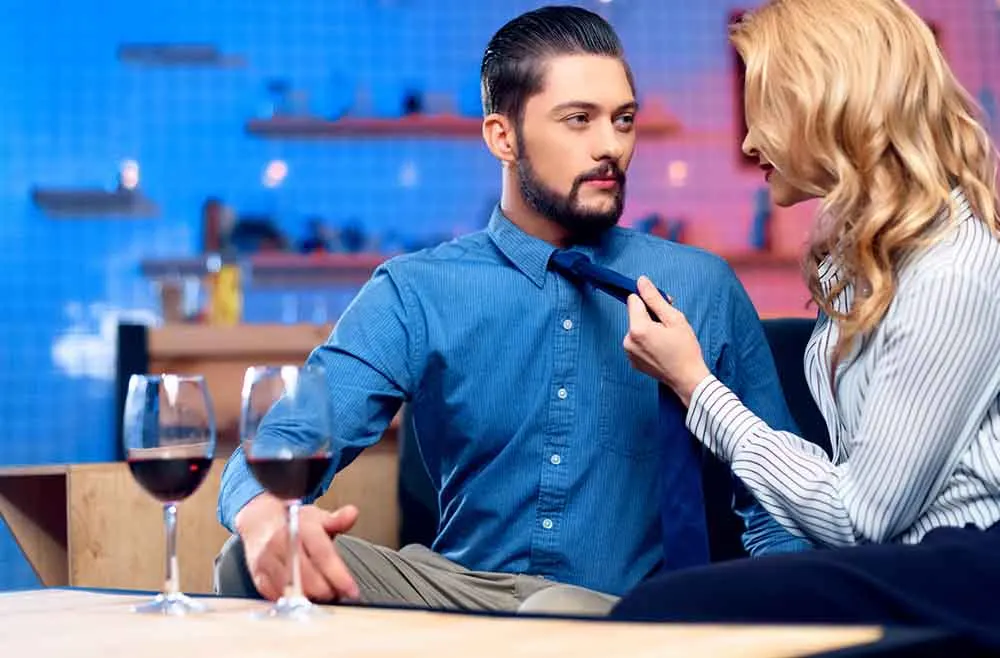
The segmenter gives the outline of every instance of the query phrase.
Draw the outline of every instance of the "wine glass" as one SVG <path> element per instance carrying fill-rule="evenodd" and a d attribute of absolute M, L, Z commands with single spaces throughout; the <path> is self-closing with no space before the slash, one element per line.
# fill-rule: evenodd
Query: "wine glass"
<path fill-rule="evenodd" d="M 150 602 L 134 607 L 137 612 L 179 616 L 206 611 L 206 606 L 180 593 L 177 548 L 177 504 L 192 494 L 200 487 L 211 467 L 215 449 L 216 433 L 214 414 L 204 378 L 199 376 L 165 374 L 161 375 L 131 375 L 123 416 L 123 430 L 125 455 L 132 476 L 144 490 L 163 504 L 166 535 L 166 576 L 163 591 Z"/>
<path fill-rule="evenodd" d="M 268 617 L 305 619 L 320 612 L 302 593 L 299 553 L 299 512 L 303 499 L 316 491 L 332 466 L 332 428 L 325 372 L 320 366 L 254 366 L 246 371 L 242 392 L 240 439 L 242 448 L 252 474 L 264 489 L 285 502 L 287 511 L 290 574 L 282 597 L 263 614 Z"/>

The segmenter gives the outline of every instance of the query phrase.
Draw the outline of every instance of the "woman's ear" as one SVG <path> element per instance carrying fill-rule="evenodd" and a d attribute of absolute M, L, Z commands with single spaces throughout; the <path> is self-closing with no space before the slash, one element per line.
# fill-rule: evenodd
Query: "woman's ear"
<path fill-rule="evenodd" d="M 505 115 L 494 113 L 484 118 L 482 129 L 483 139 L 492 154 L 500 161 L 506 163 L 515 162 L 517 155 L 516 147 L 517 141 L 512 124 Z"/>

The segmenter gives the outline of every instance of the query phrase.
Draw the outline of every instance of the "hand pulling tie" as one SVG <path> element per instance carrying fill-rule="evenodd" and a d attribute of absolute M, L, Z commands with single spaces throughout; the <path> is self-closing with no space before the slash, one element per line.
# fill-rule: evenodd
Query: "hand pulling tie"
<path fill-rule="evenodd" d="M 553 253 L 550 261 L 553 269 L 576 281 L 590 284 L 617 299 L 623 303 L 627 303 L 628 295 L 639 295 L 637 282 L 613 270 L 593 264 L 588 256 L 580 252 L 558 250 Z M 660 290 L 661 294 L 670 304 L 674 303 L 672 297 Z M 653 320 L 659 322 L 659 320 L 653 311 L 647 307 L 648 312 Z"/>

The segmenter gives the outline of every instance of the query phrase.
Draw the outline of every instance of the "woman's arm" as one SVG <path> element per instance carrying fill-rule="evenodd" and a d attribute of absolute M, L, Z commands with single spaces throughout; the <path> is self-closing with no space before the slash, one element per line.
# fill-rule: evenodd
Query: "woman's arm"
<path fill-rule="evenodd" d="M 819 448 L 790 433 L 774 431 L 744 406 L 737 396 L 712 376 L 705 378 L 693 392 L 686 422 L 693 433 L 721 458 L 728 461 L 762 505 L 790 530 L 834 547 L 862 542 L 886 542 L 907 529 L 932 501 L 951 472 L 997 394 L 1000 383 L 1000 307 L 996 294 L 969 274 L 940 273 L 899 294 L 885 323 L 883 347 L 863 404 L 863 420 L 847 462 L 835 466 Z"/>
<path fill-rule="evenodd" d="M 761 320 L 748 294 L 730 267 L 724 265 L 714 286 L 717 292 L 712 311 L 712 340 L 718 347 L 714 375 L 740 398 L 744 405 L 770 426 L 780 431 L 799 432 L 788 406 L 772 352 Z M 734 489 L 732 508 L 743 521 L 745 529 L 741 537 L 745 552 L 754 557 L 775 553 L 804 551 L 814 547 L 802 537 L 792 535 L 771 516 L 747 490 L 743 482 L 733 474 L 731 478 Z"/>

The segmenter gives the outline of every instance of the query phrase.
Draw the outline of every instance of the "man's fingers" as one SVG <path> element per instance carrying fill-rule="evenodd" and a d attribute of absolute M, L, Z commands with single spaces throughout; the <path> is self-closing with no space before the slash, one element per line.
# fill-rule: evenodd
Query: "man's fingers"
<path fill-rule="evenodd" d="M 258 559 L 251 572 L 254 585 L 260 595 L 266 599 L 273 601 L 280 597 L 287 579 L 287 573 L 283 559 L 276 555 L 268 555 L 264 554 Z"/>
<path fill-rule="evenodd" d="M 355 600 L 359 598 L 360 593 L 352 575 L 334 548 L 333 537 L 326 532 L 322 525 L 310 525 L 302 534 L 302 548 L 318 572 L 330 586 L 337 597 Z"/>
<path fill-rule="evenodd" d="M 349 532 L 358 518 L 359 511 L 354 505 L 346 505 L 330 513 L 324 513 L 322 520 L 322 525 L 327 534 L 332 536 Z"/>
<path fill-rule="evenodd" d="M 311 600 L 322 602 L 332 601 L 337 595 L 333 587 L 316 567 L 305 550 L 303 541 L 303 548 L 299 556 L 300 572 L 303 592 L 305 596 Z"/>

